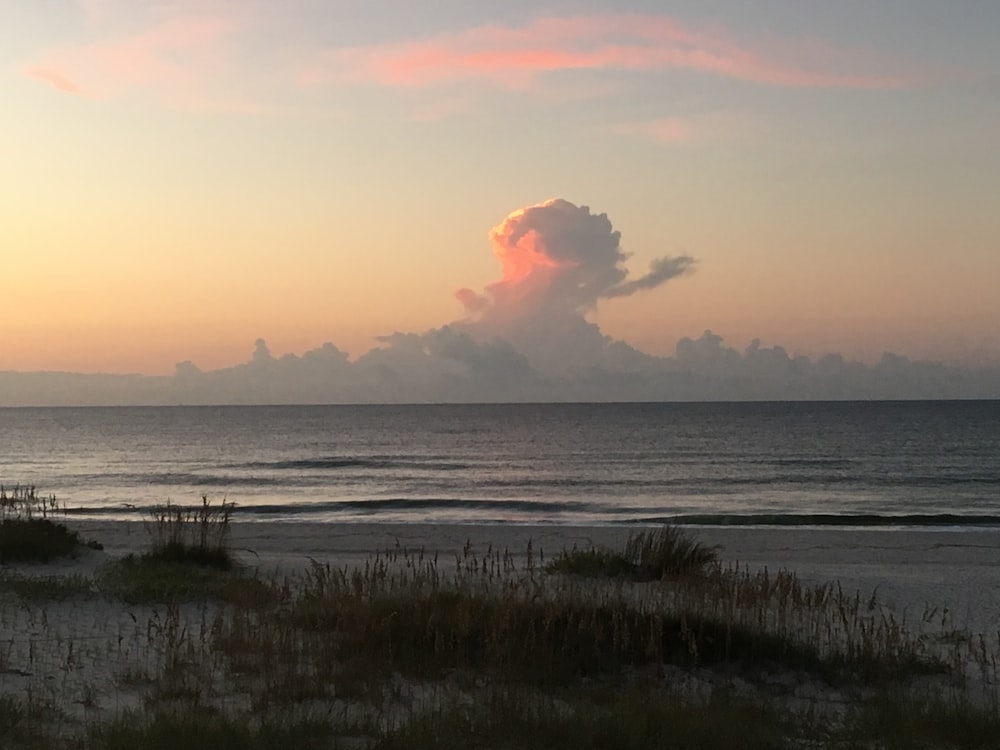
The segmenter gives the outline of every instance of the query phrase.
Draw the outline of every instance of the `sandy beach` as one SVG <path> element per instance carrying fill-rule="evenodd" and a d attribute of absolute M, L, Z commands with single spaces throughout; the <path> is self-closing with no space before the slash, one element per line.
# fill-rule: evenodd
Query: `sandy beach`
<path fill-rule="evenodd" d="M 954 626 L 992 635 L 1000 630 L 1000 529 L 952 530 L 785 527 L 685 527 L 699 540 L 718 547 L 721 561 L 761 569 L 794 571 L 805 583 L 839 581 L 844 591 L 867 597 L 876 590 L 880 601 L 910 621 L 923 615 L 926 608 L 948 608 Z M 491 546 L 522 558 L 530 545 L 535 555 L 550 557 L 564 550 L 597 546 L 620 548 L 635 527 L 497 524 L 491 525 L 259 522 L 233 522 L 231 541 L 241 561 L 264 572 L 279 570 L 289 573 L 304 569 L 313 560 L 339 567 L 361 565 L 374 554 L 399 546 L 452 557 L 468 543 L 481 553 Z M 103 556 L 116 557 L 143 549 L 150 537 L 142 522 L 73 521 L 72 525 L 84 538 L 97 540 L 105 546 Z M 86 565 L 99 565 L 103 555 L 95 555 Z M 52 566 L 37 566 L 34 571 L 55 570 Z M 57 565 L 71 567 L 80 563 L 66 562 Z"/>
<path fill-rule="evenodd" d="M 118 715 L 123 709 L 140 709 L 177 655 L 219 683 L 197 688 L 215 696 L 213 705 L 228 713 L 245 714 L 253 710 L 253 698 L 231 686 L 210 645 L 226 605 L 209 601 L 181 605 L 137 603 L 74 595 L 36 600 L 21 598 L 12 591 L 0 597 L 0 695 L 27 696 L 45 706 L 56 706 L 71 730 Z M 1000 626 L 1000 530 L 956 530 L 692 527 L 687 530 L 698 540 L 717 547 L 722 562 L 754 570 L 792 570 L 808 585 L 838 580 L 844 592 L 867 600 L 875 590 L 881 606 L 912 631 L 941 625 L 945 607 L 947 628 L 983 633 L 995 644 Z M 508 552 L 520 563 L 530 554 L 540 563 L 574 547 L 621 549 L 634 528 L 536 525 L 329 524 L 234 521 L 229 542 L 242 566 L 273 580 L 303 572 L 316 562 L 338 568 L 362 566 L 376 554 L 400 548 L 441 559 L 443 568 L 470 546 L 480 556 L 489 549 Z M 48 564 L 5 566 L 4 572 L 19 577 L 92 576 L 123 556 L 149 548 L 150 534 L 142 522 L 72 520 L 69 524 L 83 539 L 101 542 L 103 550 L 86 550 L 78 557 Z M 841 692 L 807 678 L 778 678 L 797 705 L 816 705 L 835 714 L 849 701 Z M 694 675 L 675 671 L 674 679 L 693 695 L 711 691 L 719 678 L 703 671 Z M 350 711 L 352 704 L 336 699 L 322 710 Z M 407 705 L 409 711 L 421 690 L 407 684 Z"/>

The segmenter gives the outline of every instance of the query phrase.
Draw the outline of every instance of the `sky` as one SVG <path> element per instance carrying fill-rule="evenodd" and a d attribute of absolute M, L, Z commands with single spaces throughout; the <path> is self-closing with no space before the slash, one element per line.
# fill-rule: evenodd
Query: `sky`
<path fill-rule="evenodd" d="M 259 338 L 270 356 L 303 355 L 328 343 L 351 362 L 404 359 L 410 345 L 436 352 L 466 338 L 525 359 L 528 368 L 606 363 L 612 347 L 667 359 L 708 330 L 741 354 L 760 344 L 815 361 L 830 351 L 872 366 L 885 352 L 967 368 L 1000 365 L 1000 46 L 1000 5 L 992 0 L 867 0 L 545 1 L 409 0 L 0 0 L 0 371 L 172 375 L 183 362 L 205 372 L 251 361 Z"/>

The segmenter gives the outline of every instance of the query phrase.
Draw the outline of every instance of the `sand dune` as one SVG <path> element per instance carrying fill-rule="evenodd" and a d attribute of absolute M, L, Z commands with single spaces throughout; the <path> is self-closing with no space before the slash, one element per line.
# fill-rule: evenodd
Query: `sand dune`
<path fill-rule="evenodd" d="M 909 618 L 921 616 L 927 606 L 948 609 L 955 625 L 978 632 L 995 633 L 1000 627 L 1000 529 L 954 530 L 803 528 L 691 527 L 692 534 L 708 544 L 719 545 L 721 560 L 769 570 L 790 569 L 810 584 L 839 580 L 844 590 L 867 597 L 876 588 L 880 601 Z M 312 559 L 338 566 L 363 564 L 370 555 L 399 545 L 431 554 L 454 555 L 469 541 L 480 552 L 490 546 L 524 556 L 530 541 L 534 554 L 551 556 L 571 547 L 606 546 L 619 549 L 634 528 L 537 525 L 336 524 L 289 522 L 234 522 L 231 542 L 244 563 L 267 571 L 279 568 L 288 573 L 304 568 Z M 83 536 L 103 542 L 106 555 L 115 556 L 142 549 L 149 537 L 141 522 L 79 521 L 72 524 Z"/>

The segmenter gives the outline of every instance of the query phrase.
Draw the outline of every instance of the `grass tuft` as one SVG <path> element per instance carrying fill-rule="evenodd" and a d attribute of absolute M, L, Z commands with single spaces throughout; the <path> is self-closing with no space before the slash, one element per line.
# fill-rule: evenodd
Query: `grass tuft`
<path fill-rule="evenodd" d="M 230 523 L 235 504 L 224 499 L 220 505 L 213 505 L 207 496 L 203 496 L 201 505 L 191 508 L 168 504 L 154 509 L 146 526 L 153 539 L 152 548 L 143 555 L 143 559 L 208 567 L 218 570 L 231 570 L 236 563 L 228 546 L 230 534 Z"/>
<path fill-rule="evenodd" d="M 59 558 L 72 557 L 83 547 L 101 549 L 100 545 L 94 542 L 84 543 L 77 533 L 68 529 L 65 525 L 52 521 L 49 517 L 60 509 L 54 496 L 38 495 L 34 486 L 17 485 L 9 489 L 0 485 L 0 563 L 33 562 L 47 563 Z"/>
<path fill-rule="evenodd" d="M 65 525 L 55 523 L 48 519 L 6 519 L 0 522 L 0 562 L 5 564 L 19 562 L 36 562 L 47 563 L 59 558 L 73 556 L 79 549 L 82 543 L 78 533 L 69 530 Z"/>
<path fill-rule="evenodd" d="M 104 570 L 100 580 L 105 592 L 131 603 L 169 602 L 200 599 L 212 599 L 254 605 L 273 602 L 281 596 L 274 584 L 243 574 L 228 545 L 233 504 L 224 500 L 220 505 L 214 505 L 204 496 L 201 505 L 194 508 L 166 505 L 152 511 L 147 527 L 152 539 L 150 549 L 138 555 L 129 554 Z"/>
<path fill-rule="evenodd" d="M 626 576 L 636 580 L 658 580 L 702 573 L 711 565 L 718 562 L 718 550 L 698 542 L 676 526 L 667 525 L 655 530 L 641 532 L 630 536 L 622 552 L 599 548 L 581 550 L 575 547 L 571 550 L 560 553 L 546 568 L 549 573 L 561 573 L 592 577 L 611 577 Z"/>
<path fill-rule="evenodd" d="M 678 577 L 702 572 L 708 566 L 718 561 L 717 549 L 700 543 L 676 526 L 666 525 L 658 529 L 637 534 L 631 537 L 627 542 L 624 555 L 635 567 L 637 578 L 648 580 Z"/>

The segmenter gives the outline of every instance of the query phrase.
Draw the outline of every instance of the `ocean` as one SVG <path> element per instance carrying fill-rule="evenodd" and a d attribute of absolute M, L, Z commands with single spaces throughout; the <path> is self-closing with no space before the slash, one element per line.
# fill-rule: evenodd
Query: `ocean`
<path fill-rule="evenodd" d="M 267 521 L 612 524 L 675 522 L 709 525 L 805 525 L 958 527 L 1000 526 L 1000 401 L 904 402 L 815 402 L 458 405 L 264 406 L 0 409 L 0 484 L 34 484 L 40 494 L 53 494 L 70 516 L 137 519 L 159 504 L 198 504 L 202 497 L 235 502 L 237 519 Z"/>

